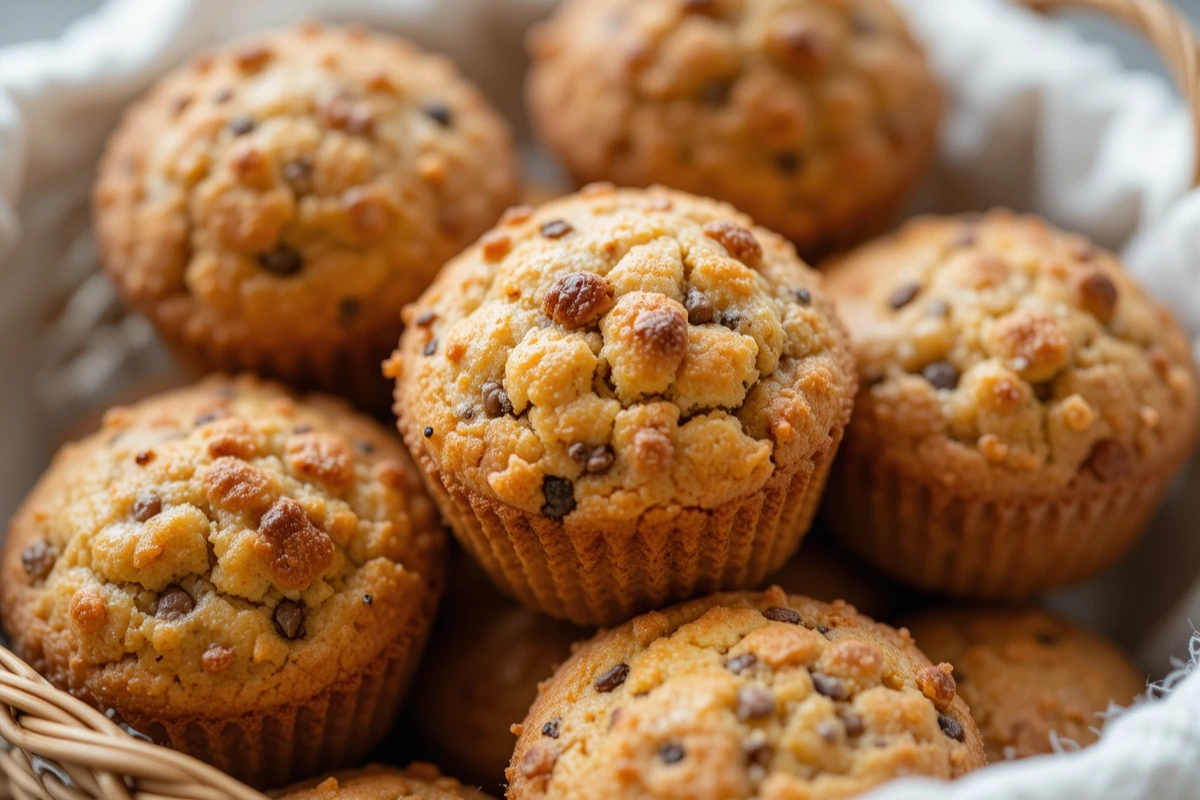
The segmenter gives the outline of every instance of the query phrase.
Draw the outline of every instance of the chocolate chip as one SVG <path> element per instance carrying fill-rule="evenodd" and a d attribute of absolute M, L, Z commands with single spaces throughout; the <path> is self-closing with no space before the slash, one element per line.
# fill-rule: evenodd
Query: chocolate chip
<path fill-rule="evenodd" d="M 425 346 L 423 349 L 423 356 L 433 356 L 437 351 L 438 343 L 438 339 L 431 339 Z"/>
<path fill-rule="evenodd" d="M 162 502 L 160 497 L 156 494 L 152 492 L 144 492 L 139 494 L 134 503 L 132 510 L 135 520 L 139 522 L 145 522 L 157 515 L 162 511 Z"/>
<path fill-rule="evenodd" d="M 760 730 L 753 730 L 751 734 L 743 743 L 742 748 L 750 764 L 764 767 L 768 767 L 773 756 L 773 751 L 766 739 L 766 735 Z"/>
<path fill-rule="evenodd" d="M 360 453 L 366 455 L 374 453 L 376 449 L 375 445 L 371 442 L 366 440 L 360 440 L 355 443 L 355 449 Z"/>
<path fill-rule="evenodd" d="M 423 431 L 424 438 L 431 438 L 434 434 L 434 430 L 432 426 L 426 426 Z"/>
<path fill-rule="evenodd" d="M 1052 381 L 1035 384 L 1033 387 L 1035 396 L 1042 402 L 1048 402 L 1054 398 L 1054 385 Z"/>
<path fill-rule="evenodd" d="M 284 165 L 282 172 L 283 176 L 294 192 L 299 193 L 307 193 L 313 190 L 312 180 L 313 164 L 311 160 L 306 158 L 299 158 Z"/>
<path fill-rule="evenodd" d="M 606 671 L 597 678 L 594 684 L 597 691 L 603 693 L 609 693 L 620 687 L 627 679 L 630 669 L 626 663 L 623 662 L 618 664 Z"/>
<path fill-rule="evenodd" d="M 573 227 L 565 220 L 557 219 L 543 223 L 540 227 L 540 231 L 543 236 L 552 239 L 557 239 L 562 237 L 573 231 Z"/>
<path fill-rule="evenodd" d="M 555 717 L 544 724 L 541 731 L 543 736 L 555 739 L 559 738 L 561 719 L 557 717 Z"/>
<path fill-rule="evenodd" d="M 556 753 L 547 748 L 535 746 L 526 751 L 519 764 L 520 773 L 525 777 L 531 779 L 550 774 L 553 770 L 558 757 Z"/>
<path fill-rule="evenodd" d="M 946 317 L 949 313 L 950 309 L 949 305 L 946 301 L 939 299 L 935 299 L 928 304 L 926 308 L 926 314 L 930 317 Z"/>
<path fill-rule="evenodd" d="M 611 448 L 607 446 L 602 446 L 594 450 L 585 465 L 586 472 L 590 474 L 594 474 L 603 472 L 609 468 L 615 460 L 615 456 Z"/>
<path fill-rule="evenodd" d="M 688 314 L 688 323 L 695 325 L 707 324 L 714 319 L 714 308 L 710 299 L 701 291 L 694 287 L 689 287 L 684 304 Z"/>
<path fill-rule="evenodd" d="M 814 688 L 817 693 L 830 698 L 836 701 L 847 699 L 848 693 L 845 684 L 838 678 L 818 672 L 812 672 L 811 677 Z"/>
<path fill-rule="evenodd" d="M 792 152 L 785 152 L 777 155 L 774 160 L 777 169 L 786 174 L 793 174 L 799 169 L 801 161 L 798 155 Z"/>
<path fill-rule="evenodd" d="M 760 687 L 754 686 L 744 686 L 738 690 L 736 713 L 739 720 L 744 721 L 752 719 L 757 719 L 773 715 L 776 710 L 776 702 L 772 693 Z"/>
<path fill-rule="evenodd" d="M 304 264 L 303 256 L 298 250 L 284 243 L 280 243 L 273 250 L 256 255 L 257 264 L 265 270 L 274 275 L 284 277 L 292 276 L 300 272 Z"/>
<path fill-rule="evenodd" d="M 58 550 L 44 541 L 37 541 L 22 552 L 22 567 L 27 576 L 34 580 L 40 580 L 46 578 L 51 571 L 58 557 Z"/>
<path fill-rule="evenodd" d="M 831 630 L 829 627 L 821 624 L 815 625 L 815 630 L 819 633 L 823 635 L 828 634 Z"/>
<path fill-rule="evenodd" d="M 958 386 L 960 374 L 955 366 L 945 361 L 936 361 L 927 365 L 922 372 L 924 378 L 937 389 L 952 390 Z"/>
<path fill-rule="evenodd" d="M 369 606 L 373 604 L 373 595 L 369 594 L 364 594 L 362 597 L 362 604 Z"/>
<path fill-rule="evenodd" d="M 710 107 L 722 107 L 728 102 L 732 88 L 732 82 L 725 79 L 714 79 L 703 84 L 700 90 L 700 101 Z"/>
<path fill-rule="evenodd" d="M 910 303 L 917 297 L 921 290 L 921 285 L 916 283 L 908 283 L 900 286 L 893 290 L 888 298 L 888 304 L 894 310 L 898 310 L 906 306 Z"/>
<path fill-rule="evenodd" d="M 275 608 L 274 619 L 276 629 L 280 635 L 289 640 L 293 640 L 302 635 L 302 629 L 304 621 L 304 612 L 302 606 L 293 601 L 285 599 Z"/>
<path fill-rule="evenodd" d="M 661 745 L 658 752 L 659 758 L 666 764 L 674 764 L 679 762 L 683 759 L 685 754 L 683 748 L 678 743 L 668 742 Z"/>
<path fill-rule="evenodd" d="M 140 466 L 144 466 L 150 463 L 155 459 L 156 455 L 152 449 L 138 452 L 135 456 L 135 462 Z"/>
<path fill-rule="evenodd" d="M 422 111 L 429 117 L 443 127 L 449 127 L 453 121 L 453 116 L 451 110 L 443 103 L 439 101 L 428 101 L 422 107 Z"/>
<path fill-rule="evenodd" d="M 548 518 L 553 520 L 558 521 L 574 510 L 576 503 L 574 497 L 574 489 L 572 481 L 560 477 L 547 475 L 543 480 L 543 491 L 546 501 L 541 508 L 541 513 Z"/>
<path fill-rule="evenodd" d="M 804 288 L 797 288 L 792 290 L 792 294 L 798 303 L 804 306 L 808 306 L 811 305 L 812 299 L 811 292 Z"/>
<path fill-rule="evenodd" d="M 741 325 L 742 317 L 740 313 L 736 311 L 728 310 L 721 313 L 720 318 L 720 324 L 730 330 L 737 331 Z"/>
<path fill-rule="evenodd" d="M 737 224 L 724 220 L 714 220 L 704 224 L 703 229 L 704 234 L 721 245 L 731 256 L 748 265 L 753 266 L 759 263 L 762 257 L 762 249 L 757 239 L 751 231 Z"/>
<path fill-rule="evenodd" d="M 571 445 L 568 449 L 568 455 L 575 461 L 581 464 L 585 464 L 590 457 L 592 452 L 592 447 L 582 442 L 578 442 Z"/>
<path fill-rule="evenodd" d="M 763 616 L 772 621 L 781 622 L 790 624 L 799 625 L 802 619 L 800 614 L 796 611 L 788 608 L 773 606 L 766 609 L 762 612 Z"/>
<path fill-rule="evenodd" d="M 547 292 L 543 300 L 543 312 L 556 323 L 568 329 L 577 329 L 595 322 L 611 308 L 614 296 L 614 289 L 607 279 L 595 273 L 582 271 L 567 274 L 558 278 Z"/>
<path fill-rule="evenodd" d="M 508 396 L 500 383 L 496 382 L 487 382 L 481 388 L 481 403 L 486 416 L 493 418 L 512 413 L 513 408 Z"/>
<path fill-rule="evenodd" d="M 1118 440 L 1111 438 L 1107 438 L 1099 441 L 1093 446 L 1085 462 L 1084 467 L 1089 470 L 1099 479 L 1106 482 L 1120 480 L 1127 477 L 1132 471 L 1134 458 L 1129 448 Z"/>
<path fill-rule="evenodd" d="M 230 130 L 235 136 L 239 136 L 247 134 L 251 132 L 255 129 L 256 125 L 255 121 L 250 117 L 243 115 L 239 115 L 234 117 L 229 121 L 228 126 Z"/>
<path fill-rule="evenodd" d="M 345 298 L 340 301 L 338 306 L 339 320 L 342 324 L 349 324 L 355 320 L 361 312 L 362 302 L 356 298 Z"/>
<path fill-rule="evenodd" d="M 842 721 L 846 729 L 847 736 L 852 737 L 860 736 L 865 730 L 865 723 L 862 717 L 858 714 L 848 709 L 839 709 L 837 713 L 839 717 Z"/>
<path fill-rule="evenodd" d="M 757 663 L 757 658 L 755 654 L 751 653 L 745 653 L 725 659 L 724 666 L 735 674 L 739 674 L 745 670 L 750 668 Z"/>
<path fill-rule="evenodd" d="M 965 732 L 963 727 L 959 721 L 948 715 L 944 714 L 938 714 L 938 723 L 940 730 L 948 737 L 963 743 L 965 737 Z"/>
<path fill-rule="evenodd" d="M 436 320 L 437 315 L 434 311 L 426 310 L 421 313 L 415 318 L 414 323 L 416 326 L 424 328 L 429 326 Z"/>
<path fill-rule="evenodd" d="M 177 586 L 170 586 L 159 595 L 155 609 L 156 618 L 167 621 L 174 621 L 190 614 L 195 606 L 194 599 L 184 590 Z"/>

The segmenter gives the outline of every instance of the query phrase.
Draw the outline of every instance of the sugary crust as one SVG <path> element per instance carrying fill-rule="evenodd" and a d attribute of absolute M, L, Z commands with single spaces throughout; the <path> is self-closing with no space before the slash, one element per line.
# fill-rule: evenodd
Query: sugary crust
<path fill-rule="evenodd" d="M 1111 704 L 1127 706 L 1146 689 L 1146 674 L 1110 641 L 1043 610 L 959 608 L 930 611 L 906 620 L 919 645 L 932 658 L 953 663 L 960 693 L 969 704 L 983 737 L 990 762 L 1054 752 L 1051 734 L 1080 745 L 1092 744 Z"/>
<path fill-rule="evenodd" d="M 941 492 L 973 500 L 1086 500 L 1116 487 L 1170 475 L 1190 453 L 1196 441 L 1198 413 L 1197 380 L 1185 334 L 1167 311 L 1144 293 L 1111 256 L 1077 236 L 1056 231 L 1037 218 L 996 211 L 980 218 L 926 218 L 828 265 L 828 284 L 854 340 L 863 384 L 845 451 Z"/>
<path fill-rule="evenodd" d="M 931 665 L 906 634 L 864 618 L 843 602 L 827 605 L 775 588 L 762 593 L 717 595 L 641 616 L 584 644 L 544 687 L 523 724 L 509 770 L 509 800 L 536 798 L 690 798 L 846 798 L 902 774 L 954 778 L 985 763 L 982 742 L 963 701 L 956 696 L 948 670 Z"/>
<path fill-rule="evenodd" d="M 137 723 L 263 718 L 273 712 L 303 705 L 335 685 L 362 680 L 393 657 L 415 662 L 432 621 L 443 580 L 444 537 L 435 510 L 400 443 L 374 422 L 353 414 L 341 403 L 318 398 L 299 400 L 274 385 L 248 378 L 213 380 L 108 412 L 101 432 L 64 448 L 11 523 L 4 556 L 0 603 L 6 632 L 19 654 L 61 688 Z"/>
<path fill-rule="evenodd" d="M 491 800 L 491 796 L 462 784 L 455 779 L 443 776 L 435 765 L 415 763 L 402 770 L 376 765 L 360 770 L 343 772 L 320 780 L 283 790 L 276 795 L 280 800 Z"/>
<path fill-rule="evenodd" d="M 538 132 L 580 181 L 610 180 L 620 185 L 643 186 L 658 183 L 732 202 L 762 224 L 791 238 L 804 255 L 815 255 L 853 244 L 886 227 L 933 157 L 940 111 L 940 92 L 923 53 L 893 5 L 884 0 L 572 0 L 531 33 L 528 43 L 533 62 L 527 85 L 527 101 Z"/>
<path fill-rule="evenodd" d="M 400 309 L 424 289 L 443 262 L 484 231 L 517 196 L 517 164 L 508 129 L 475 88 L 461 78 L 447 59 L 423 53 L 406 42 L 360 29 L 310 24 L 241 41 L 200 56 L 163 78 L 127 114 L 108 145 L 94 193 L 95 222 L 103 262 L 129 304 L 149 317 L 178 349 L 204 365 L 224 369 L 248 368 L 344 393 L 347 377 L 364 384 L 400 335 Z"/>

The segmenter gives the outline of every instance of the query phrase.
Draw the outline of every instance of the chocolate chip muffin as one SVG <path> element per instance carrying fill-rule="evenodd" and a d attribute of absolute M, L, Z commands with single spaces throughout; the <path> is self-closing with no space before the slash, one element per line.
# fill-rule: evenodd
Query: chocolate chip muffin
<path fill-rule="evenodd" d="M 569 0 L 528 38 L 533 64 L 527 83 L 527 102 L 538 133 L 580 181 L 609 180 L 621 185 L 642 186 L 658 183 L 731 202 L 766 227 L 790 237 L 806 258 L 847 246 L 887 228 L 903 201 L 928 169 L 935 147 L 940 108 L 939 91 L 924 54 L 889 0 Z"/>
<path fill-rule="evenodd" d="M 896 584 L 870 567 L 826 542 L 809 536 L 803 543 L 799 551 L 777 572 L 769 578 L 769 583 L 778 585 L 790 594 L 800 594 L 825 602 L 842 600 L 852 605 L 860 612 L 874 619 L 891 619 L 904 601 L 902 593 Z"/>
<path fill-rule="evenodd" d="M 50 681 L 156 740 L 202 759 L 256 786 L 274 786 L 361 760 L 389 728 L 430 628 L 442 586 L 445 537 L 433 507 L 399 441 L 374 422 L 353 414 L 341 401 L 295 398 L 273 384 L 244 379 L 216 379 L 109 412 L 99 433 L 63 449 L 10 524 L 0 572 L 0 619 L 15 651 Z"/>
<path fill-rule="evenodd" d="M 828 266 L 829 287 L 854 341 L 864 386 L 825 506 L 825 520 L 838 536 L 882 570 L 926 590 L 986 597 L 1020 597 L 1078 581 L 1110 566 L 1136 541 L 1197 440 L 1197 378 L 1186 336 L 1174 319 L 1124 272 L 1116 258 L 1080 237 L 1055 230 L 1039 219 L 995 211 L 979 218 L 925 218 Z"/>
<path fill-rule="evenodd" d="M 208 369 L 247 369 L 348 396 L 370 410 L 386 410 L 390 393 L 378 370 L 400 334 L 400 308 L 417 297 L 444 262 L 489 227 L 516 198 L 517 165 L 508 130 L 475 88 L 460 77 L 447 59 L 422 53 L 406 42 L 360 29 L 309 25 L 264 35 L 203 54 L 164 78 L 128 111 L 109 144 L 94 193 L 95 227 L 104 264 L 126 302 L 151 319 L 169 343 L 188 360 Z"/>
<path fill-rule="evenodd" d="M 557 667 L 569 657 L 572 643 L 589 638 L 594 631 L 547 618 L 498 593 L 482 570 L 464 554 L 454 561 L 437 624 L 413 691 L 415 731 L 425 753 L 457 775 L 491 791 L 503 793 L 504 775 L 516 742 L 510 727 L 523 720 L 536 697 L 538 683 L 549 678 Z"/>
<path fill-rule="evenodd" d="M 1033 609 L 978 609 L 962 608 L 928 611 L 906 621 L 919 646 L 932 658 L 953 663 L 960 694 L 969 704 L 982 735 L 990 763 L 1054 752 L 1052 736 L 1084 746 L 1094 742 L 1110 705 L 1127 706 L 1146 689 L 1146 676 L 1122 650 L 1102 637 L 1047 612 Z"/>
<path fill-rule="evenodd" d="M 955 688 L 949 665 L 933 666 L 907 635 L 865 618 L 841 602 L 828 605 L 773 588 L 763 593 L 718 595 L 644 615 L 585 644 L 545 685 L 524 723 L 509 771 L 509 800 L 619 798 L 628 800 L 716 798 L 846 798 L 900 776 L 956 777 L 985 764 L 982 740 Z"/>
<path fill-rule="evenodd" d="M 431 288 L 408 311 L 410 324 L 388 369 L 397 379 L 399 427 L 458 538 L 503 589 L 529 607 L 580 624 L 609 624 L 695 593 L 757 585 L 787 560 L 805 533 L 852 406 L 857 379 L 845 336 L 813 273 L 782 237 L 760 229 L 729 206 L 665 189 L 625 190 L 601 184 L 536 209 L 516 208 L 474 246 L 448 264 Z"/>
<path fill-rule="evenodd" d="M 375 765 L 362 770 L 340 773 L 321 780 L 284 790 L 277 795 L 281 800 L 491 800 L 491 796 L 462 784 L 457 780 L 442 776 L 439 770 L 431 764 L 415 763 L 402 770 Z"/>

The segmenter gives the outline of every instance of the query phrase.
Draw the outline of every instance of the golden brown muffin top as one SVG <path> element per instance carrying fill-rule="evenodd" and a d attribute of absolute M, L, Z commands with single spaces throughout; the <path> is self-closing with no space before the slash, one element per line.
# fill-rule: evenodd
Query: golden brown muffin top
<path fill-rule="evenodd" d="M 683 506 L 710 509 L 759 490 L 775 470 L 812 457 L 847 420 L 856 381 L 844 334 L 821 290 L 819 276 L 804 265 L 783 238 L 762 229 L 727 205 L 668 190 L 618 190 L 600 185 L 537 208 L 513 208 L 479 243 L 451 262 L 420 301 L 406 311 L 410 325 L 389 371 L 398 377 L 398 409 L 405 425 L 425 435 L 417 441 L 440 467 L 475 491 L 531 513 L 579 522 L 637 518 L 654 507 Z"/>
<path fill-rule="evenodd" d="M 946 666 L 932 666 L 906 633 L 866 619 L 845 603 L 825 604 L 773 588 L 765 592 L 717 595 L 644 615 L 583 645 L 544 687 L 524 723 L 509 772 L 509 800 L 536 798 L 716 799 L 721 798 L 845 798 L 903 774 L 953 778 L 984 764 L 983 744 Z"/>
<path fill-rule="evenodd" d="M 1045 611 L 1032 609 L 981 609 L 961 608 L 930 611 L 910 618 L 907 622 L 920 647 L 931 657 L 953 663 L 960 693 L 969 705 L 982 734 L 990 762 L 1054 752 L 1051 734 L 1083 746 L 1093 743 L 1111 704 L 1126 706 L 1146 690 L 1146 675 L 1116 645 L 1100 636 Z"/>
<path fill-rule="evenodd" d="M 935 143 L 941 96 L 924 55 L 897 10 L 886 0 L 571 0 L 528 38 L 533 64 L 528 85 L 530 108 L 540 133 L 582 180 L 608 179 L 623 185 L 663 184 L 728 201 L 751 213 L 758 222 L 793 239 L 805 254 L 823 249 L 868 218 L 883 216 L 925 168 Z"/>
<path fill-rule="evenodd" d="M 1081 237 L 1055 230 L 1039 219 L 997 210 L 981 217 L 927 218 L 908 223 L 896 235 L 865 246 L 828 266 L 828 285 L 852 337 L 864 383 L 855 417 L 854 436 L 881 444 L 888 456 L 939 483 L 977 486 L 982 491 L 1020 487 L 1023 492 L 1056 491 L 1069 484 L 1101 486 L 1179 461 L 1192 447 L 1197 429 L 1196 375 L 1186 336 L 1166 309 L 1149 297 L 1122 269 L 1116 258 Z"/>
<path fill-rule="evenodd" d="M 455 779 L 442 776 L 438 768 L 429 764 L 415 763 L 402 770 L 376 765 L 360 770 L 338 773 L 333 776 L 286 789 L 276 795 L 281 800 L 492 800 L 491 796 L 480 791 L 463 785 Z"/>
<path fill-rule="evenodd" d="M 309 698 L 382 657 L 416 616 L 433 614 L 442 583 L 444 538 L 434 508 L 401 444 L 377 423 L 352 413 L 340 402 L 318 398 L 298 400 L 275 385 L 249 378 L 215 379 L 108 412 L 101 431 L 62 450 L 9 526 L 0 591 L 5 629 L 21 655 L 56 684 L 99 706 L 165 718 L 243 713 Z"/>
<path fill-rule="evenodd" d="M 256 353 L 305 355 L 311 349 L 353 344 L 384 329 L 392 339 L 399 334 L 398 309 L 419 294 L 442 263 L 485 230 L 516 197 L 516 160 L 506 125 L 446 58 L 425 54 L 409 43 L 357 27 L 342 28 L 312 24 L 260 35 L 202 54 L 164 78 L 130 110 L 109 145 L 95 192 L 96 224 L 106 265 L 130 301 L 154 319 L 211 336 Z"/>

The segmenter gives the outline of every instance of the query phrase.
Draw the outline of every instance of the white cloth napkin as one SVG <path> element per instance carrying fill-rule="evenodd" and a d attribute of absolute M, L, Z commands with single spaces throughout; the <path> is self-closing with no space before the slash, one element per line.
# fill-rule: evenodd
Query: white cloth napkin
<path fill-rule="evenodd" d="M 87 196 L 99 153 L 122 108 L 166 69 L 201 47 L 310 15 L 334 21 L 357 21 L 404 34 L 451 56 L 523 130 L 520 120 L 521 33 L 553 0 L 114 0 L 75 26 L 59 41 L 0 49 L 0 381 L 0 517 L 11 513 L 68 423 L 116 386 L 167 367 L 144 322 L 118 315 L 112 288 L 95 270 L 95 251 L 88 231 Z M 947 87 L 950 101 L 938 165 L 923 210 L 953 211 L 1003 205 L 1037 212 L 1123 252 L 1130 268 L 1198 334 L 1200 330 L 1200 192 L 1188 191 L 1193 159 L 1188 114 L 1168 85 L 1157 77 L 1127 73 L 1107 49 L 1085 43 L 1067 28 L 1017 9 L 1003 0 L 895 0 L 905 8 Z M 1079 753 L 1001 765 L 949 785 L 915 781 L 892 783 L 871 796 L 877 800 L 1035 800 L 1070 797 L 1118 800 L 1200 798 L 1200 676 L 1183 678 L 1165 701 L 1138 706 L 1106 727 L 1102 742 Z M 1187 657 L 1192 617 L 1200 617 L 1200 538 L 1192 535 L 1200 521 L 1200 472 L 1192 470 L 1141 548 L 1114 573 L 1052 600 L 1132 647 L 1160 675 L 1171 657 Z"/>

